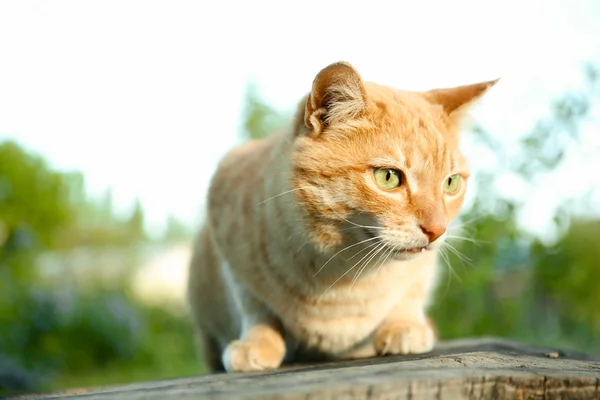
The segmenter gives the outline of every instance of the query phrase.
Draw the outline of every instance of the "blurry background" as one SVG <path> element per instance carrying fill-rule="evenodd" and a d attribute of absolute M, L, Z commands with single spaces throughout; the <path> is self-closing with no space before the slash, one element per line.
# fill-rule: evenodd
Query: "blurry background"
<path fill-rule="evenodd" d="M 527 342 L 600 353 L 600 54 L 600 4 L 597 0 L 484 2 L 480 1 L 363 2 L 305 1 L 299 3 L 254 1 L 14 1 L 0 0 L 0 391 L 42 390 L 199 374 L 203 369 L 196 359 L 183 296 L 190 239 L 201 222 L 207 185 L 221 155 L 234 144 L 282 126 L 320 68 L 336 60 L 350 60 L 365 79 L 415 91 L 502 78 L 473 112 L 473 121 L 462 137 L 475 174 L 457 236 L 445 258 L 445 273 L 433 311 L 444 337 L 498 335 Z"/>

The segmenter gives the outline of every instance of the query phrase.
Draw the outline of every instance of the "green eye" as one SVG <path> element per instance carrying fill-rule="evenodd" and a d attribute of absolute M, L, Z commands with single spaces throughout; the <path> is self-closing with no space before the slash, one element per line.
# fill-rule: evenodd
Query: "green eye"
<path fill-rule="evenodd" d="M 452 194 L 456 192 L 460 186 L 461 177 L 458 173 L 454 175 L 450 176 L 446 181 L 444 185 L 444 191 L 449 194 Z"/>
<path fill-rule="evenodd" d="M 398 187 L 402 184 L 402 172 L 392 169 L 384 168 L 374 168 L 374 176 L 377 184 L 381 189 L 388 190 L 392 190 Z"/>

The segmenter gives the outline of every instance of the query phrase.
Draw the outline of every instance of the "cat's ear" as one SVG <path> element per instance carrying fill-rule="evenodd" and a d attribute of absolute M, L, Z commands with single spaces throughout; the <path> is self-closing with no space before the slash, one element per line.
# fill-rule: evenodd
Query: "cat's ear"
<path fill-rule="evenodd" d="M 337 62 L 326 67 L 319 72 L 313 82 L 312 89 L 308 97 L 305 109 L 304 120 L 307 127 L 312 130 L 313 135 L 318 135 L 329 125 L 355 118 L 366 108 L 367 100 L 366 91 L 359 73 L 347 62 Z"/>
<path fill-rule="evenodd" d="M 478 100 L 493 86 L 499 81 L 499 78 L 494 80 L 467 85 L 450 88 L 429 90 L 423 93 L 424 97 L 431 103 L 441 106 L 452 121 L 457 122 L 461 119 L 467 110 Z"/>

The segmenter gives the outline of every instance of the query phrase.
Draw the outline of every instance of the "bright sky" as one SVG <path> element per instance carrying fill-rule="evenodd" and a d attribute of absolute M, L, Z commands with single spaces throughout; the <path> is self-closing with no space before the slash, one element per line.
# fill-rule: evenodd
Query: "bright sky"
<path fill-rule="evenodd" d="M 314 75 L 331 61 L 346 60 L 354 64 L 365 79 L 407 89 L 424 89 L 502 78 L 475 113 L 477 119 L 507 143 L 545 114 L 552 99 L 566 90 L 582 86 L 582 62 L 600 59 L 600 0 L 554 0 L 489 2 L 474 0 L 400 2 L 371 0 L 366 2 L 307 0 L 299 2 L 233 1 L 92 1 L 86 0 L 56 1 L 0 0 L 0 140 L 10 138 L 45 156 L 58 169 L 84 171 L 90 193 L 99 193 L 111 186 L 118 209 L 128 210 L 137 196 L 143 201 L 151 228 L 160 228 L 170 212 L 190 222 L 198 220 L 209 179 L 221 155 L 238 141 L 241 103 L 247 81 L 254 77 L 268 102 L 287 110 L 309 90 Z M 579 167 L 600 171 L 600 157 L 591 156 L 575 162 L 565 174 L 566 181 Z M 544 226 L 551 205 L 536 205 L 529 214 L 532 226 Z M 585 183 L 565 183 L 564 191 L 585 191 L 587 182 L 600 187 L 600 175 L 585 177 Z M 557 188 L 543 185 L 527 195 L 546 204 Z M 587 137 L 597 154 L 600 134 Z M 474 155 L 473 169 L 486 158 Z M 598 124 L 589 129 L 597 134 Z"/>

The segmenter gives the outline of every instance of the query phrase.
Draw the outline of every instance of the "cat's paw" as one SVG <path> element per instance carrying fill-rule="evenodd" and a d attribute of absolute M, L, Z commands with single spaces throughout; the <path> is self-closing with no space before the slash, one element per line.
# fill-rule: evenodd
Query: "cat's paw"
<path fill-rule="evenodd" d="M 424 323 L 412 320 L 405 321 L 389 322 L 380 327 L 375 336 L 374 343 L 375 349 L 378 355 L 399 354 L 416 354 L 425 353 L 432 350 L 436 341 L 434 331 L 428 323 Z"/>
<path fill-rule="evenodd" d="M 285 349 L 267 340 L 255 341 L 247 341 L 237 340 L 231 342 L 226 348 L 223 354 L 223 364 L 227 372 L 247 372 L 277 369 L 281 364 L 285 355 Z"/>

